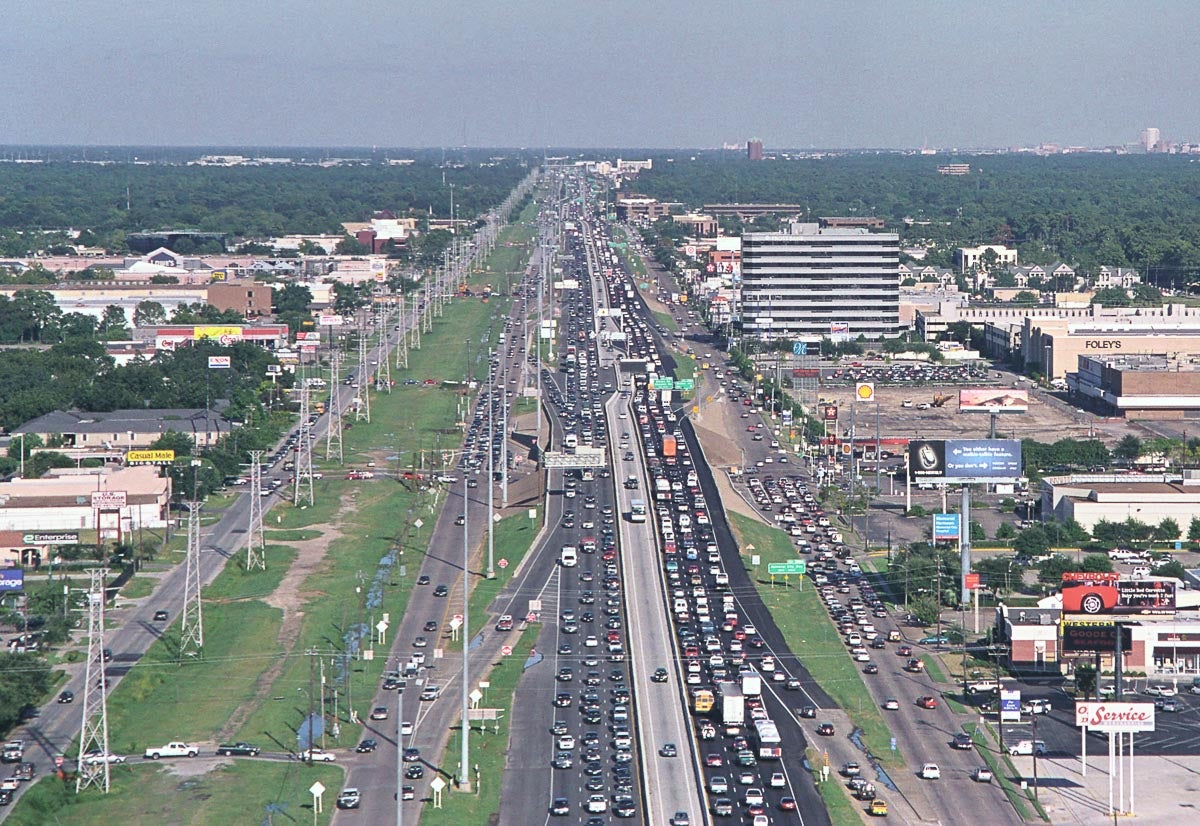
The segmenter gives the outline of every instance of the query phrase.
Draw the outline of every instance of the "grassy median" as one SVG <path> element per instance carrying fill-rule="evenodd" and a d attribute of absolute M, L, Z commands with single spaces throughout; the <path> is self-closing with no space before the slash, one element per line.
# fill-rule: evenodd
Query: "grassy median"
<path fill-rule="evenodd" d="M 847 649 L 832 624 L 815 588 L 809 580 L 801 587 L 794 578 L 789 588 L 779 576 L 772 587 L 767 570 L 767 564 L 796 558 L 790 539 L 784 532 L 737 513 L 726 511 L 748 569 L 755 580 L 764 603 L 771 612 L 790 649 L 818 683 L 850 717 L 856 727 L 862 730 L 864 745 L 885 765 L 902 765 L 899 753 L 890 750 L 891 734 Z M 750 554 L 760 555 L 760 565 L 753 568 L 750 564 Z"/>

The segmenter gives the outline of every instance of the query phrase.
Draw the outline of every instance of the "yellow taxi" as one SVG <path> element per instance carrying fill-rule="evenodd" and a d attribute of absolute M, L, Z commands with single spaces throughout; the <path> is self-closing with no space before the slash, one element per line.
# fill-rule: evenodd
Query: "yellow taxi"
<path fill-rule="evenodd" d="M 867 812 L 873 816 L 882 816 L 886 817 L 888 813 L 887 802 L 881 799 L 876 799 L 870 802 Z"/>

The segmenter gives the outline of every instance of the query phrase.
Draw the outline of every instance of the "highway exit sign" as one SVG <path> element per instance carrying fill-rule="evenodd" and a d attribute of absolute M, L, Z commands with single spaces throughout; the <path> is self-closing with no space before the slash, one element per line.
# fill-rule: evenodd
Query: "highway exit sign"
<path fill-rule="evenodd" d="M 656 390 L 670 390 L 674 389 L 675 384 L 673 379 L 668 377 L 669 378 L 658 378 L 653 381 L 652 387 Z"/>
<path fill-rule="evenodd" d="M 806 572 L 806 562 L 803 560 L 791 560 L 781 563 L 768 563 L 768 573 L 771 575 L 804 575 Z"/>
<path fill-rule="evenodd" d="M 694 389 L 695 383 L 693 379 L 680 379 L 675 382 L 674 389 L 685 391 L 690 391 Z"/>

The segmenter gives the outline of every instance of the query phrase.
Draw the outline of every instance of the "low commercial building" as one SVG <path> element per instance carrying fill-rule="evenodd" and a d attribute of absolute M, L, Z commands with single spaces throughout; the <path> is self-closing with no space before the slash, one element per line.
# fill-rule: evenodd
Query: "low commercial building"
<path fill-rule="evenodd" d="M 234 424 L 217 410 L 193 409 L 137 409 L 102 412 L 54 411 L 27 422 L 14 429 L 14 434 L 33 434 L 39 436 L 44 444 L 57 444 L 62 451 L 77 455 L 94 452 L 112 455 L 125 451 L 147 448 L 168 431 L 174 431 L 189 436 L 199 448 L 214 445 L 220 437 L 230 432 Z"/>
<path fill-rule="evenodd" d="M 1150 525 L 1158 525 L 1165 519 L 1172 518 L 1185 532 L 1193 518 L 1200 515 L 1200 473 L 1186 472 L 1182 474 L 1079 474 L 1044 477 L 1041 483 L 1041 506 L 1044 517 L 1062 521 L 1073 519 L 1091 533 L 1098 521 L 1120 522 L 1131 519 Z"/>
<path fill-rule="evenodd" d="M 287 346 L 289 329 L 286 324 L 231 325 L 227 324 L 206 324 L 202 325 L 176 325 L 139 327 L 134 329 L 134 340 L 152 342 L 156 350 L 174 350 L 179 347 L 188 346 L 198 340 L 209 339 L 225 346 L 244 341 L 254 343 L 271 350 L 276 350 Z"/>
<path fill-rule="evenodd" d="M 94 542 L 98 539 L 122 541 L 139 529 L 161 530 L 167 525 L 171 488 L 171 479 L 152 466 L 125 467 L 107 466 L 103 468 L 57 469 L 38 479 L 21 479 L 0 483 L 0 560 L 10 564 L 35 564 L 48 558 L 54 545 Z"/>
<path fill-rule="evenodd" d="M 248 320 L 272 314 L 273 291 L 270 285 L 250 280 L 215 282 L 208 286 L 206 299 L 208 304 L 221 311 L 234 311 Z"/>
<path fill-rule="evenodd" d="M 1022 353 L 1024 364 L 1050 378 L 1065 378 L 1067 372 L 1077 369 L 1079 356 L 1112 354 L 1129 355 L 1152 355 L 1170 353 L 1200 353 L 1200 309 L 1176 304 L 1168 304 L 1157 308 L 1119 308 L 1127 312 L 1104 313 L 1093 304 L 1091 318 L 1030 316 L 1025 319 L 1022 337 Z"/>
<path fill-rule="evenodd" d="M 1078 357 L 1078 371 L 1066 375 L 1068 390 L 1086 406 L 1104 414 L 1143 419 L 1200 419 L 1200 357 L 1182 354 L 1162 355 L 1082 355 Z"/>
<path fill-rule="evenodd" d="M 994 252 L 994 268 L 999 269 L 1004 269 L 1011 266 L 1016 266 L 1018 262 L 1018 251 L 1014 248 L 1009 248 L 1003 245 L 981 245 L 973 247 L 957 248 L 954 255 L 954 261 L 960 272 L 965 274 L 978 270 L 988 270 L 985 255 L 988 251 Z"/>

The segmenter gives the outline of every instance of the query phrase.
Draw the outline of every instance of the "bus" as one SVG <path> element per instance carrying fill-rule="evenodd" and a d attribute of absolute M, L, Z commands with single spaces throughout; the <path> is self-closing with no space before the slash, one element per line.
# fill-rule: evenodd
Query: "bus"
<path fill-rule="evenodd" d="M 714 694 L 711 690 L 705 689 L 698 689 L 693 692 L 692 698 L 693 700 L 693 712 L 696 714 L 706 714 L 710 712 L 714 706 L 715 700 Z"/>
<path fill-rule="evenodd" d="M 632 499 L 631 504 L 630 514 L 629 518 L 631 522 L 640 523 L 646 522 L 647 518 L 647 511 L 645 501 L 641 499 Z"/>
<path fill-rule="evenodd" d="M 780 760 L 782 755 L 781 738 L 775 723 L 769 719 L 761 719 L 754 722 L 755 737 L 758 747 L 758 759 L 763 760 Z"/>

